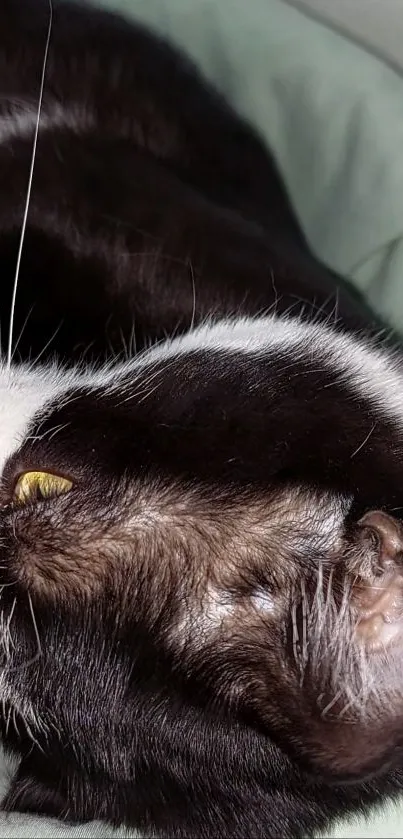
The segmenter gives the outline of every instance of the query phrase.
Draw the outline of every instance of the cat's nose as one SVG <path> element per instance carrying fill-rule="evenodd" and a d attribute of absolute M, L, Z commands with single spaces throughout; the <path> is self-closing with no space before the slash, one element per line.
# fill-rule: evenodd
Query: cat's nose
<path fill-rule="evenodd" d="M 384 569 L 395 564 L 403 558 L 403 528 L 402 524 L 391 516 L 382 511 L 375 510 L 367 513 L 362 517 L 359 523 L 361 527 L 370 529 L 377 541 L 378 564 Z"/>

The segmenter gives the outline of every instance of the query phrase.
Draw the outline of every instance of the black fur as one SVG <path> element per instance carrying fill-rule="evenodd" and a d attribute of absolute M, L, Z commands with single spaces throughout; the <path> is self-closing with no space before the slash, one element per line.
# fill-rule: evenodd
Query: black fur
<path fill-rule="evenodd" d="M 10 666 L 4 650 L 1 664 L 21 700 L 6 699 L 2 723 L 4 741 L 22 760 L 4 804 L 5 809 L 44 813 L 73 821 L 100 818 L 165 837 L 298 837 L 326 828 L 336 816 L 361 809 L 402 789 L 401 709 L 374 728 L 371 744 L 367 725 L 346 728 L 337 721 L 324 722 L 314 706 L 315 676 L 301 687 L 294 673 L 289 615 L 283 626 L 247 621 L 221 642 L 179 648 L 170 639 L 187 597 L 198 599 L 205 558 L 220 556 L 213 537 L 217 529 L 224 566 L 236 520 L 255 505 L 264 510 L 284 490 L 310 486 L 318 496 L 330 492 L 354 499 L 346 517 L 343 547 L 325 557 L 344 576 L 352 550 L 362 549 L 357 522 L 366 511 L 379 507 L 392 514 L 401 503 L 403 435 L 393 419 L 349 385 L 326 358 L 293 357 L 286 347 L 258 355 L 204 348 L 152 364 L 152 389 L 142 398 L 150 373 L 117 373 L 117 388 L 73 384 L 33 419 L 21 443 L 3 467 L 0 536 L 3 617 L 11 615 L 17 639 Z M 271 157 L 261 142 L 176 51 L 141 28 L 88 6 L 55 1 L 42 119 L 62 106 L 61 123 L 40 133 L 16 308 L 16 361 L 55 355 L 70 365 L 83 355 L 98 360 L 120 353 L 133 340 L 138 350 L 210 318 L 302 311 L 347 332 L 373 334 L 380 326 L 349 288 L 311 256 Z M 10 305 L 33 137 L 16 124 L 15 135 L 2 142 L 2 120 L 7 113 L 36 108 L 48 21 L 48 0 L 0 0 L 0 252 L 2 271 L 0 302 L 3 347 L 7 346 Z M 280 566 L 295 568 L 308 587 L 313 585 L 310 557 L 281 545 L 266 564 L 257 559 L 261 546 L 251 540 L 251 550 L 231 581 L 235 603 L 257 588 L 275 588 Z M 20 506 L 11 503 L 17 477 L 31 468 L 72 476 L 75 487 L 70 495 Z M 157 509 L 183 521 L 183 529 L 127 538 L 127 525 L 149 494 Z M 196 546 L 175 564 L 189 533 Z"/>
<path fill-rule="evenodd" d="M 275 168 L 262 143 L 198 77 L 192 66 L 169 47 L 139 28 L 130 27 L 117 17 L 85 7 L 56 1 L 45 92 L 44 112 L 58 104 L 73 115 L 74 130 L 59 129 L 43 131 L 40 137 L 19 290 L 15 328 L 20 356 L 37 355 L 49 340 L 48 352 L 71 358 L 89 350 L 94 356 L 122 349 L 122 337 L 129 342 L 135 325 L 137 348 L 170 332 L 182 331 L 210 313 L 257 312 L 276 304 L 278 311 L 306 307 L 333 313 L 336 305 L 335 278 L 310 256 Z M 8 114 L 12 104 L 27 101 L 34 112 L 38 98 L 48 22 L 48 0 L 2 0 L 0 9 L 1 37 L 1 113 Z M 2 340 L 7 341 L 9 305 L 24 207 L 33 135 L 1 145 L 2 199 L 0 206 L 0 250 L 2 261 Z M 338 280 L 337 313 L 353 323 L 368 324 L 342 280 Z M 194 313 L 193 280 L 196 285 L 196 307 Z"/>

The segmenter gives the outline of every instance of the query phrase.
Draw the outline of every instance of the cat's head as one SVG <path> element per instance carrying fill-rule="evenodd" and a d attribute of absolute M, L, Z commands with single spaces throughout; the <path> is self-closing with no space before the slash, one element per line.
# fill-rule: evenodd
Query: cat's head
<path fill-rule="evenodd" d="M 176 777 L 216 760 L 215 742 L 230 776 L 234 759 L 246 763 L 235 744 L 253 732 L 253 772 L 272 773 L 273 748 L 326 781 L 358 780 L 388 768 L 400 755 L 403 708 L 403 530 L 399 520 L 402 497 L 403 409 L 399 391 L 403 378 L 396 360 L 325 327 L 269 318 L 200 327 L 188 336 L 164 344 L 127 363 L 101 371 L 63 371 L 57 368 L 3 367 L 0 379 L 0 439 L 1 469 L 0 550 L 1 580 L 0 686 L 9 737 L 27 754 L 32 748 L 52 765 L 130 785 L 159 771 Z M 231 761 L 225 750 L 232 737 Z"/>

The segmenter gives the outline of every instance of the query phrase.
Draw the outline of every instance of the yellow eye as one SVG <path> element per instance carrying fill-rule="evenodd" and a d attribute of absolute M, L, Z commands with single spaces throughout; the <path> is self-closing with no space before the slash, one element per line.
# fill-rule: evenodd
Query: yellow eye
<path fill-rule="evenodd" d="M 51 473 L 38 471 L 30 471 L 22 474 L 19 478 L 14 488 L 13 496 L 13 500 L 19 503 L 23 504 L 43 498 L 49 498 L 61 495 L 70 491 L 74 484 L 69 480 L 65 478 Z"/>

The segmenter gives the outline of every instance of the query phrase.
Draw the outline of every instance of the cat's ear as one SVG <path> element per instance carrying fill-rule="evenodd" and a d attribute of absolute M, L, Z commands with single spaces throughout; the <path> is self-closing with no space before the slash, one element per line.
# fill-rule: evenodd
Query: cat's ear
<path fill-rule="evenodd" d="M 53 781 L 48 777 L 40 774 L 30 758 L 23 758 L 11 783 L 10 788 L 2 804 L 2 809 L 6 811 L 42 815 L 61 819 L 65 822 L 75 823 L 79 820 L 71 810 L 63 793 L 63 786 L 56 776 Z"/>
<path fill-rule="evenodd" d="M 307 759 L 322 778 L 337 783 L 361 780 L 387 771 L 401 762 L 403 751 L 403 682 L 401 670 L 403 645 L 403 522 L 380 510 L 373 510 L 366 513 L 357 524 L 355 539 L 343 559 L 344 580 L 333 586 L 327 582 L 326 597 L 318 586 L 309 606 L 309 598 L 305 598 L 304 611 L 300 621 L 301 633 L 308 627 L 304 665 L 307 678 L 300 698 L 301 704 L 309 698 L 308 688 L 314 688 L 316 710 L 305 718 L 304 740 L 299 746 L 299 755 L 308 742 Z M 299 707 L 292 735 L 295 743 L 297 723 L 304 718 Z"/>

